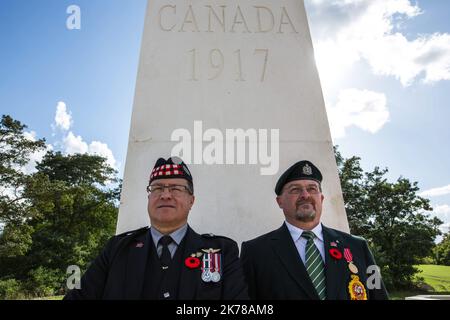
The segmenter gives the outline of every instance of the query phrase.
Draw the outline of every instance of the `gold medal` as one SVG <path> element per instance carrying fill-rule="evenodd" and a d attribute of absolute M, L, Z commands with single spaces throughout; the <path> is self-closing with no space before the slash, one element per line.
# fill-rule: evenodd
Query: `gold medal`
<path fill-rule="evenodd" d="M 360 281 L 359 277 L 355 275 L 351 275 L 352 280 L 349 283 L 348 288 L 351 300 L 367 300 L 367 295 L 366 290 L 362 282 Z"/>
<path fill-rule="evenodd" d="M 355 264 L 351 261 L 352 262 L 349 262 L 348 266 L 350 271 L 354 274 L 357 274 L 358 273 L 358 269 Z"/>

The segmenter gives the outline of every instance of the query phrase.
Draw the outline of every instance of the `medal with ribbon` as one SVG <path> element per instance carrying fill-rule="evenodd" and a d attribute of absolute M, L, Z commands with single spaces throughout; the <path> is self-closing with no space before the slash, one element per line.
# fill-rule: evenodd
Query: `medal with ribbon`
<path fill-rule="evenodd" d="M 345 258 L 348 263 L 349 270 L 354 274 L 356 274 L 358 273 L 358 269 L 354 263 L 353 262 L 353 257 L 351 252 L 349 248 L 344 248 L 344 256 Z"/>
<path fill-rule="evenodd" d="M 211 249 L 202 249 L 203 253 L 204 251 L 202 262 L 202 272 L 201 277 L 204 282 L 218 282 L 221 280 L 222 266 L 222 258 L 220 253 L 218 253 L 221 249 L 215 249 L 209 248 Z"/>

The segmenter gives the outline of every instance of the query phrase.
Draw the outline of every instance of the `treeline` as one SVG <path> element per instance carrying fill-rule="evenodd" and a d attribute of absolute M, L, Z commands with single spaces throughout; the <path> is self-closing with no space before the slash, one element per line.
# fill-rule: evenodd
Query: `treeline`
<path fill-rule="evenodd" d="M 119 192 L 117 174 L 102 157 L 84 154 L 64 155 L 58 152 L 46 151 L 45 140 L 32 141 L 25 133 L 26 126 L 8 116 L 2 116 L 0 127 L 0 299 L 28 298 L 64 294 L 67 275 L 66 271 L 69 265 L 77 265 L 84 271 L 88 264 L 97 254 L 108 238 L 114 234 L 117 219 Z M 24 170 L 32 154 L 40 151 L 46 153 L 42 160 L 37 164 L 35 172 L 29 173 Z"/>
<path fill-rule="evenodd" d="M 429 200 L 418 195 L 419 188 L 417 182 L 411 182 L 408 178 L 400 177 L 394 182 L 389 182 L 386 177 L 389 169 L 376 167 L 370 172 L 364 172 L 360 165 L 360 158 L 354 157 L 345 160 L 335 148 L 336 161 L 337 161 L 347 216 L 352 234 L 362 236 L 368 240 L 373 252 L 388 290 L 394 290 L 415 289 L 420 280 L 420 275 L 416 265 L 426 262 L 436 264 L 447 264 L 449 252 L 439 249 L 447 243 L 448 248 L 448 234 L 442 243 L 436 247 L 435 242 L 437 236 L 441 234 L 439 228 L 443 222 L 435 217 L 430 217 L 429 213 L 432 209 Z M 443 259 L 447 253 L 447 260 Z"/>

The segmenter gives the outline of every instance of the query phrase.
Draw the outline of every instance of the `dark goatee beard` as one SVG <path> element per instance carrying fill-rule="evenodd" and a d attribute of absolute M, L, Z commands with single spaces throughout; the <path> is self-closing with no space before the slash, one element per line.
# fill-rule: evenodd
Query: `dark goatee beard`
<path fill-rule="evenodd" d="M 295 216 L 296 220 L 300 221 L 301 222 L 310 222 L 314 220 L 316 216 L 316 212 L 315 210 L 311 210 L 313 211 L 299 213 L 298 211 Z"/>

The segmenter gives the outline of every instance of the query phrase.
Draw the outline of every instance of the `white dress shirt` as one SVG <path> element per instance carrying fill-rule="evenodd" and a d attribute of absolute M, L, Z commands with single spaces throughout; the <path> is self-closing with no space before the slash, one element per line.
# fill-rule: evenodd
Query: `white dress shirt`
<path fill-rule="evenodd" d="M 301 259 L 304 264 L 305 262 L 305 252 L 307 241 L 307 239 L 301 236 L 304 230 L 301 229 L 285 221 L 287 227 L 294 242 Z M 324 262 L 325 263 L 324 247 L 324 243 L 322 231 L 322 225 L 320 222 L 316 227 L 311 230 L 315 235 L 314 242 L 319 251 Z"/>
<path fill-rule="evenodd" d="M 168 245 L 168 248 L 172 258 L 173 258 L 174 255 L 176 250 L 180 244 L 182 240 L 186 234 L 188 225 L 186 224 L 180 228 L 171 233 L 170 235 L 173 241 L 173 242 Z M 150 230 L 153 241 L 154 244 L 157 250 L 158 257 L 160 257 L 162 253 L 162 246 L 163 245 L 159 244 L 159 241 L 164 235 L 161 233 L 156 229 L 152 227 L 151 226 Z"/>

